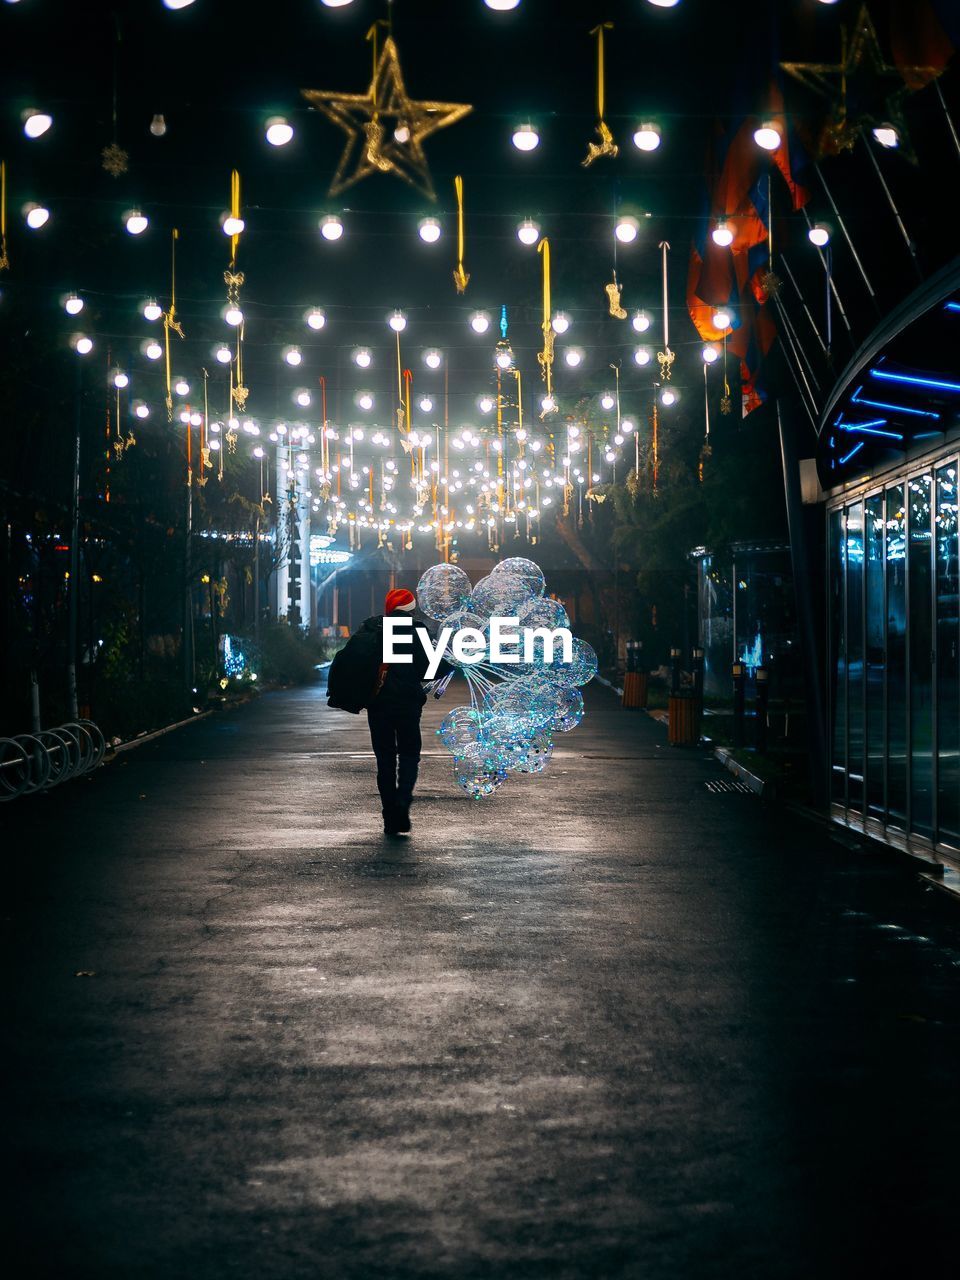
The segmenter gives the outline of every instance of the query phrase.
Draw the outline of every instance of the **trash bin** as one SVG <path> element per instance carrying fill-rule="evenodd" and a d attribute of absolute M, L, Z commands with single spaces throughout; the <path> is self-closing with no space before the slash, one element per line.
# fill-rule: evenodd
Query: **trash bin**
<path fill-rule="evenodd" d="M 670 745 L 695 745 L 699 740 L 699 731 L 696 698 L 690 694 L 681 693 L 670 695 L 668 703 L 668 741 Z"/>
<path fill-rule="evenodd" d="M 624 676 L 622 700 L 622 707 L 636 709 L 645 709 L 647 705 L 647 672 L 633 672 L 627 671 Z"/>

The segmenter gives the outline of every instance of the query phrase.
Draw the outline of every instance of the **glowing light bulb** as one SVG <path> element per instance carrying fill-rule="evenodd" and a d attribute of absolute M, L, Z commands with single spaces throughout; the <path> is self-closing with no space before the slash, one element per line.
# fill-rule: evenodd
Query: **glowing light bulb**
<path fill-rule="evenodd" d="M 327 240 L 331 242 L 338 241 L 343 235 L 344 231 L 344 227 L 340 218 L 336 215 L 331 214 L 324 217 L 320 223 L 320 231 L 322 236 Z"/>
<path fill-rule="evenodd" d="M 442 231 L 441 225 L 437 219 L 433 217 L 425 217 L 419 222 L 418 229 L 419 235 L 422 241 L 429 244 L 435 243 L 440 239 Z"/>
<path fill-rule="evenodd" d="M 167 125 L 163 113 L 155 113 L 152 118 L 149 127 L 150 134 L 155 137 L 161 137 L 165 135 L 167 131 Z"/>
<path fill-rule="evenodd" d="M 305 320 L 309 328 L 315 331 L 322 330 L 326 322 L 325 314 L 322 309 L 314 307 L 307 312 L 305 316 Z"/>
<path fill-rule="evenodd" d="M 147 359 L 154 361 L 159 360 L 163 354 L 163 347 L 157 342 L 152 340 L 145 343 L 143 347 L 143 353 Z"/>
<path fill-rule="evenodd" d="M 136 236 L 142 234 L 147 228 L 149 224 L 148 218 L 138 209 L 133 209 L 124 214 L 124 222 L 127 232 L 131 235 Z"/>
<path fill-rule="evenodd" d="M 629 244 L 636 240 L 639 233 L 639 222 L 634 216 L 623 216 L 618 219 L 615 225 L 615 234 L 618 241 L 625 244 Z"/>
<path fill-rule="evenodd" d="M 898 147 L 900 140 L 899 133 L 895 126 L 889 123 L 883 123 L 876 126 L 872 129 L 872 135 L 874 139 L 878 144 L 886 149 L 894 149 Z"/>
<path fill-rule="evenodd" d="M 722 331 L 731 327 L 732 323 L 732 316 L 730 312 L 723 308 L 719 308 L 712 314 L 712 323 L 714 328 Z"/>
<path fill-rule="evenodd" d="M 495 362 L 501 370 L 507 370 L 513 365 L 513 352 L 508 348 L 498 350 L 495 356 Z"/>
<path fill-rule="evenodd" d="M 223 318 L 227 324 L 233 327 L 237 327 L 241 325 L 244 319 L 242 310 L 234 304 L 230 304 L 223 310 Z"/>
<path fill-rule="evenodd" d="M 614 396 L 608 392 L 602 395 L 600 403 L 603 409 L 608 411 L 614 409 L 616 401 Z"/>
<path fill-rule="evenodd" d="M 141 401 L 135 404 L 134 408 L 134 412 L 137 417 L 141 419 L 144 419 L 148 417 L 150 412 L 149 407 Z"/>
<path fill-rule="evenodd" d="M 536 245 L 540 237 L 540 226 L 534 221 L 530 219 L 526 219 L 517 226 L 517 235 L 522 244 L 529 246 Z"/>
<path fill-rule="evenodd" d="M 564 354 L 565 363 L 570 367 L 574 368 L 579 366 L 583 360 L 583 351 L 579 348 L 573 347 L 566 350 Z"/>
<path fill-rule="evenodd" d="M 232 353 L 229 347 L 225 345 L 221 345 L 215 349 L 215 357 L 220 364 L 229 364 L 232 360 Z"/>
<path fill-rule="evenodd" d="M 651 357 L 651 351 L 646 347 L 637 347 L 634 353 L 634 360 L 637 365 L 642 367 L 650 363 Z"/>
<path fill-rule="evenodd" d="M 734 239 L 734 232 L 726 220 L 720 220 L 711 233 L 711 237 L 716 244 L 721 247 L 727 247 L 731 245 Z"/>
<path fill-rule="evenodd" d="M 245 229 L 245 223 L 243 219 L 230 213 L 225 213 L 221 219 L 221 224 L 223 232 L 228 236 L 240 235 Z"/>
<path fill-rule="evenodd" d="M 300 407 L 307 408 L 311 403 L 311 396 L 309 391 L 305 389 L 300 389 L 295 394 L 295 401 Z"/>
<path fill-rule="evenodd" d="M 142 307 L 142 314 L 145 319 L 150 322 L 154 322 L 160 319 L 163 313 L 161 308 L 155 299 L 146 299 Z"/>
<path fill-rule="evenodd" d="M 702 358 L 704 363 L 708 365 L 714 363 L 719 359 L 720 353 L 716 347 L 711 345 L 706 345 L 702 350 Z"/>
<path fill-rule="evenodd" d="M 373 396 L 369 393 L 361 393 L 357 399 L 357 403 L 360 409 L 367 411 L 373 409 Z M 357 439 L 362 439 L 362 434 L 355 430 L 354 434 Z"/>
<path fill-rule="evenodd" d="M 656 7 L 667 8 L 674 7 L 679 4 L 680 0 L 649 0 L 647 2 Z"/>
<path fill-rule="evenodd" d="M 190 6 L 195 0 L 163 0 L 164 6 L 171 10 L 180 10 Z"/>
<path fill-rule="evenodd" d="M 650 318 L 642 311 L 637 311 L 630 321 L 635 332 L 640 333 L 646 332 L 649 328 L 651 323 Z"/>
<path fill-rule="evenodd" d="M 174 390 L 178 396 L 184 397 L 188 395 L 190 390 L 189 383 L 182 378 L 177 380 L 174 386 Z"/>
<path fill-rule="evenodd" d="M 425 396 L 420 399 L 419 404 L 420 410 L 428 414 L 433 408 L 433 400 L 429 397 Z"/>
<path fill-rule="evenodd" d="M 503 12 L 512 10 L 518 7 L 520 0 L 485 0 L 487 7 L 495 11 Z"/>
<path fill-rule="evenodd" d="M 345 7 L 350 4 L 353 0 L 322 0 L 322 2 L 326 7 L 335 8 Z"/>
<path fill-rule="evenodd" d="M 77 353 L 81 355 L 89 354 L 93 349 L 94 345 L 92 339 L 84 335 L 76 335 L 73 340 L 72 344 Z"/>
<path fill-rule="evenodd" d="M 123 389 L 129 385 L 129 378 L 127 374 L 120 370 L 118 370 L 114 373 L 112 381 L 115 388 L 119 389 Z"/>
<path fill-rule="evenodd" d="M 555 398 L 551 393 L 542 397 L 540 402 L 542 411 L 545 413 L 554 412 L 558 406 Z"/>
<path fill-rule="evenodd" d="M 818 248 L 822 248 L 829 244 L 831 237 L 831 229 L 827 223 L 818 222 L 808 230 L 808 237 L 811 243 Z"/>
<path fill-rule="evenodd" d="M 24 206 L 23 211 L 24 217 L 28 227 L 34 230 L 39 229 L 47 223 L 50 217 L 49 210 L 45 207 L 36 203 L 30 203 Z"/>
<path fill-rule="evenodd" d="M 480 411 L 485 414 L 492 412 L 495 406 L 494 400 L 491 397 L 485 396 L 479 399 L 478 404 Z"/>
<path fill-rule="evenodd" d="M 483 311 L 476 311 L 471 318 L 470 325 L 474 332 L 480 335 L 486 333 L 489 328 L 490 322 L 489 314 Z"/>
<path fill-rule="evenodd" d="M 34 109 L 29 109 L 23 113 L 23 132 L 28 139 L 36 139 L 43 135 L 52 127 L 53 119 L 50 114 Z"/>
<path fill-rule="evenodd" d="M 298 367 L 302 362 L 302 353 L 299 347 L 295 346 L 289 346 L 284 349 L 282 354 L 285 362 L 292 367 Z"/>
<path fill-rule="evenodd" d="M 655 123 L 642 123 L 633 135 L 633 140 L 638 149 L 645 152 L 652 152 L 659 148 L 662 138 L 661 130 Z"/>
<path fill-rule="evenodd" d="M 668 407 L 673 405 L 677 402 L 678 396 L 676 392 L 670 388 L 666 388 L 661 392 L 660 399 L 662 404 Z"/>
<path fill-rule="evenodd" d="M 396 309 L 388 318 L 388 323 L 390 327 L 394 332 L 399 333 L 405 330 L 407 323 L 406 317 L 402 311 Z"/>
<path fill-rule="evenodd" d="M 64 300 L 64 308 L 67 314 L 72 315 L 78 314 L 82 311 L 84 304 L 83 299 L 79 297 L 76 293 L 70 293 Z"/>
<path fill-rule="evenodd" d="M 621 424 L 621 429 L 623 433 L 631 433 L 634 429 L 634 424 L 632 420 L 624 419 Z"/>
<path fill-rule="evenodd" d="M 353 355 L 354 363 L 361 368 L 366 368 L 370 367 L 372 360 L 371 354 L 367 348 L 356 349 Z"/>
<path fill-rule="evenodd" d="M 438 369 L 442 363 L 442 358 L 440 352 L 435 350 L 430 350 L 424 353 L 423 359 L 426 366 L 431 369 Z"/>
<path fill-rule="evenodd" d="M 553 317 L 551 323 L 553 330 L 556 334 L 561 335 L 565 333 L 569 330 L 571 322 L 569 316 L 563 312 L 557 312 Z"/>
<path fill-rule="evenodd" d="M 523 152 L 530 152 L 538 146 L 540 141 L 540 135 L 532 123 L 527 122 L 518 126 L 513 133 L 512 140 L 514 147 Z"/>
<path fill-rule="evenodd" d="M 754 131 L 754 140 L 763 150 L 774 151 L 781 145 L 782 137 L 779 126 L 773 121 L 766 121 Z"/>
<path fill-rule="evenodd" d="M 267 120 L 265 132 L 266 142 L 275 147 L 280 147 L 288 144 L 294 136 L 294 129 L 284 117 L 276 116 Z"/>

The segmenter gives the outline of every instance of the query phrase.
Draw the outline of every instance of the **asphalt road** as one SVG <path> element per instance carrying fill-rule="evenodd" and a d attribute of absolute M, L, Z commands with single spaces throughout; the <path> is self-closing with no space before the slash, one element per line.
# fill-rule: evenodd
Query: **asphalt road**
<path fill-rule="evenodd" d="M 411 839 L 383 838 L 363 722 L 327 709 L 318 689 L 299 689 L 206 720 L 132 751 L 85 782 L 3 807 L 8 1050 L 5 1057 L 7 1261 L 15 1277 L 472 1280 L 476 1278 L 690 1280 L 956 1276 L 956 1210 L 960 1180 L 960 905 L 920 880 L 912 864 L 838 844 L 827 832 L 736 791 L 713 791 L 706 784 L 729 779 L 706 754 L 667 749 L 663 730 L 596 689 L 583 726 L 564 737 L 545 775 L 512 780 L 492 799 L 473 803 L 455 791 L 441 744 L 429 738 Z"/>

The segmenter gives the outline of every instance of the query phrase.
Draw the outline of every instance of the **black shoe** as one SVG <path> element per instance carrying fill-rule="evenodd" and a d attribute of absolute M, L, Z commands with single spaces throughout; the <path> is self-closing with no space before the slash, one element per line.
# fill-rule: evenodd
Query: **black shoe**
<path fill-rule="evenodd" d="M 410 815 L 408 806 L 398 806 L 395 812 L 396 833 L 405 834 L 411 832 L 411 826 Z"/>
<path fill-rule="evenodd" d="M 383 809 L 384 835 L 394 835 L 399 834 L 402 829 L 399 824 L 399 812 L 395 806 Z"/>

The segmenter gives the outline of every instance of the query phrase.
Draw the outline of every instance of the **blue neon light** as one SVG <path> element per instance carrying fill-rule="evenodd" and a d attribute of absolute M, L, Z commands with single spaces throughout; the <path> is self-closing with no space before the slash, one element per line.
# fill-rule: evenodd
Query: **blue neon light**
<path fill-rule="evenodd" d="M 951 302 L 953 301 L 945 303 L 945 310 L 956 312 L 960 312 L 960 302 Z"/>
<path fill-rule="evenodd" d="M 863 388 L 859 387 L 851 398 L 851 402 L 870 407 L 884 409 L 894 412 L 912 416 L 920 416 L 939 420 L 941 415 L 936 412 L 882 402 L 878 402 L 870 399 L 863 399 L 859 396 Z"/>
<path fill-rule="evenodd" d="M 960 393 L 960 384 L 918 376 L 892 373 L 877 369 L 870 369 L 870 376 L 877 379 L 927 387 Z"/>
<path fill-rule="evenodd" d="M 842 465 L 846 463 L 860 451 L 864 448 L 864 442 L 862 441 L 855 445 L 851 451 L 843 457 L 839 459 L 839 463 Z"/>
<path fill-rule="evenodd" d="M 877 429 L 871 424 L 842 424 L 839 429 L 846 432 L 850 432 L 898 440 L 902 441 L 904 437 L 901 433 Z M 886 422 L 882 418 L 880 422 Z"/>

